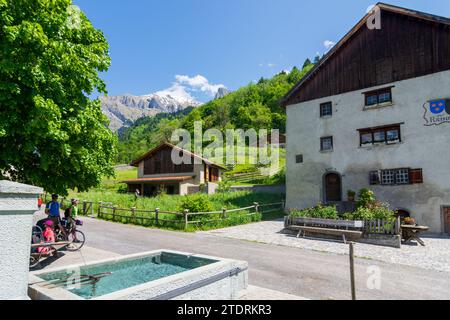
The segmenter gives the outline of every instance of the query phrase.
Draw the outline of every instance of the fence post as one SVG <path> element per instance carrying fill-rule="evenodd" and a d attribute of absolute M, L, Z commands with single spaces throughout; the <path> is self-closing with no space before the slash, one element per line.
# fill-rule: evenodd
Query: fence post
<path fill-rule="evenodd" d="M 188 226 L 188 216 L 189 210 L 185 209 L 183 213 L 184 214 L 184 218 L 185 230 L 187 230 Z"/>
<path fill-rule="evenodd" d="M 400 217 L 399 215 L 396 219 L 395 226 L 395 235 L 400 235 L 400 224 L 401 226 Z"/>
<path fill-rule="evenodd" d="M 285 209 L 285 202 L 283 198 L 281 201 L 281 207 L 284 212 Z"/>
<path fill-rule="evenodd" d="M 93 208 L 94 203 L 92 200 L 90 203 L 90 217 L 93 218 L 94 218 L 94 206 Z"/>
<path fill-rule="evenodd" d="M 255 211 L 256 215 L 259 211 L 259 203 L 255 202 L 254 203 Z"/>
<path fill-rule="evenodd" d="M 112 209 L 112 221 L 115 221 L 115 215 L 117 206 L 113 206 Z"/>
<path fill-rule="evenodd" d="M 83 215 L 87 215 L 87 201 L 85 200 L 83 200 L 83 207 L 82 209 Z"/>
<path fill-rule="evenodd" d="M 226 211 L 226 208 L 222 208 L 222 220 L 227 218 L 226 213 L 227 209 Z"/>
<path fill-rule="evenodd" d="M 155 224 L 158 225 L 159 225 L 159 214 L 160 208 L 156 208 L 155 211 Z"/>
<path fill-rule="evenodd" d="M 102 201 L 99 201 L 97 217 L 100 218 L 101 218 L 102 214 L 101 212 L 102 206 Z"/>
<path fill-rule="evenodd" d="M 132 224 L 136 224 L 136 220 L 135 211 L 136 207 L 132 207 L 131 210 L 131 220 Z"/>

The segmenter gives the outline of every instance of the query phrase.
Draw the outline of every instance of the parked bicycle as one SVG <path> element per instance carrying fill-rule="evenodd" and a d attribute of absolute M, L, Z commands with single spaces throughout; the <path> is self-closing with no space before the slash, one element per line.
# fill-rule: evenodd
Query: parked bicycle
<path fill-rule="evenodd" d="M 56 242 L 63 241 L 71 243 L 65 248 L 69 251 L 77 251 L 81 249 L 84 245 L 86 240 L 84 233 L 76 228 L 77 227 L 65 219 L 61 219 L 61 225 L 64 229 L 65 233 L 57 226 L 55 230 L 56 234 Z M 79 220 L 76 221 L 77 226 L 82 226 L 82 222 Z"/>
<path fill-rule="evenodd" d="M 51 219 L 43 219 L 38 222 L 36 226 L 33 227 L 32 232 L 31 244 L 30 261 L 30 269 L 38 266 L 42 260 L 52 256 L 57 256 L 59 251 L 64 250 L 70 251 L 72 252 L 80 250 L 84 245 L 86 239 L 84 233 L 79 230 L 74 230 L 75 227 L 63 219 L 61 225 L 65 232 L 60 229 L 59 226 L 55 226 L 55 242 L 47 242 L 45 241 L 43 232 L 46 221 Z M 78 220 L 78 225 L 81 226 L 82 222 Z"/>

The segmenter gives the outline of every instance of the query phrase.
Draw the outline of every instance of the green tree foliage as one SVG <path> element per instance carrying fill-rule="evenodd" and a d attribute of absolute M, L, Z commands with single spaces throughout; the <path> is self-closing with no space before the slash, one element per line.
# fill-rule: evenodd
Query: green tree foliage
<path fill-rule="evenodd" d="M 199 193 L 187 196 L 182 199 L 180 204 L 178 207 L 178 211 L 183 212 L 184 210 L 188 210 L 189 212 L 193 213 L 212 212 L 214 207 L 211 201 L 207 195 L 200 193 Z"/>
<path fill-rule="evenodd" d="M 181 126 L 180 119 L 187 116 L 195 115 L 195 109 L 188 108 L 175 114 L 160 113 L 153 117 L 145 117 L 138 120 L 131 127 L 123 129 L 119 133 L 119 153 L 117 159 L 118 164 L 128 163 L 137 158 L 152 148 L 165 141 L 169 141 L 173 130 Z"/>
<path fill-rule="evenodd" d="M 308 58 L 307 58 L 304 63 L 302 68 L 305 68 L 312 64 L 311 60 Z"/>
<path fill-rule="evenodd" d="M 295 67 L 289 72 L 282 72 L 269 79 L 262 78 L 256 83 L 251 83 L 231 93 L 220 99 L 211 101 L 195 109 L 195 113 L 189 115 L 182 120 L 182 127 L 188 130 L 193 130 L 193 122 L 202 120 L 204 128 L 216 128 L 223 130 L 230 128 L 237 128 L 246 129 L 250 128 L 261 129 L 278 129 L 282 132 L 285 132 L 285 111 L 280 105 L 280 99 L 312 69 L 313 64 L 308 64 L 304 69 L 300 70 Z"/>
<path fill-rule="evenodd" d="M 47 191 L 65 194 L 68 188 L 77 188 L 82 191 L 99 184 L 102 176 L 113 175 L 113 163 L 116 157 L 116 138 L 107 127 L 107 119 L 102 113 L 99 100 L 90 101 L 89 95 L 95 93 L 106 93 L 105 85 L 97 73 L 106 71 L 110 64 L 107 42 L 101 31 L 95 29 L 84 14 L 68 0 L 0 0 L 0 174 L 11 179 L 44 187 Z"/>

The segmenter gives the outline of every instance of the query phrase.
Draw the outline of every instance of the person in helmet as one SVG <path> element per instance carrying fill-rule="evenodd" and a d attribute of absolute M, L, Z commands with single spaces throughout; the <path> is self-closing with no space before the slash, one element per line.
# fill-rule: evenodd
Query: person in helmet
<path fill-rule="evenodd" d="M 54 228 L 54 224 L 52 220 L 47 220 L 44 224 L 44 229 L 43 233 L 44 243 L 55 243 L 56 239 L 55 238 Z M 54 252 L 54 248 L 47 246 L 41 246 L 43 247 L 38 247 L 38 252 L 41 253 L 49 254 L 53 252 Z"/>
<path fill-rule="evenodd" d="M 58 201 L 59 196 L 56 194 L 52 194 L 52 199 L 51 201 L 47 203 L 45 211 L 51 221 L 55 224 L 53 225 L 59 227 L 62 232 L 66 237 L 67 235 L 64 228 L 63 228 L 61 224 L 60 209 L 60 204 Z"/>
<path fill-rule="evenodd" d="M 73 236 L 74 242 L 79 242 L 77 238 L 76 237 L 76 222 L 78 218 L 78 199 L 72 199 L 71 201 L 71 205 L 65 210 L 64 214 L 65 218 L 68 223 L 67 225 L 68 229 L 71 229 L 71 232 Z"/>

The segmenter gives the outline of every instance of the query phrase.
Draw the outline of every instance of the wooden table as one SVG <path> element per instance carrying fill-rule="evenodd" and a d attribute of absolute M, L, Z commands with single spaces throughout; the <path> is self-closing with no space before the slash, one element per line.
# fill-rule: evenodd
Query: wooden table
<path fill-rule="evenodd" d="M 408 243 L 412 241 L 413 240 L 417 241 L 420 245 L 425 246 L 425 244 L 421 238 L 420 239 L 420 234 L 429 230 L 429 227 L 423 226 L 403 225 L 401 225 L 402 235 L 403 240 L 404 238 L 404 243 Z"/>

